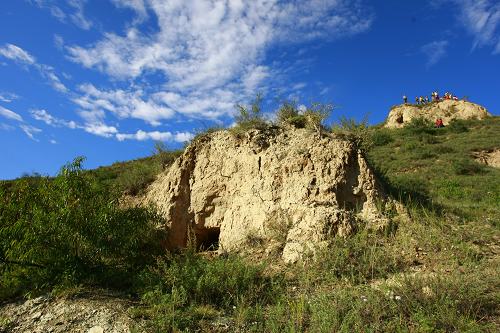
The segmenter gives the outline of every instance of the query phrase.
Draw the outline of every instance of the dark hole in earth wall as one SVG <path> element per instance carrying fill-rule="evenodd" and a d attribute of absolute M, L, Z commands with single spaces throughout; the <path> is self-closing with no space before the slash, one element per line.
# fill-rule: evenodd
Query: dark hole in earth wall
<path fill-rule="evenodd" d="M 218 227 L 210 227 L 206 228 L 200 228 L 195 231 L 196 239 L 196 246 L 198 251 L 213 251 L 217 250 L 219 246 L 219 242 L 220 228 Z"/>

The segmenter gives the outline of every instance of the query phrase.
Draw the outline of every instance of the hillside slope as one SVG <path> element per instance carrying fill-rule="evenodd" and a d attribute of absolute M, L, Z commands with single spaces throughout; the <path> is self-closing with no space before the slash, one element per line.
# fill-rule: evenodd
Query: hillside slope
<path fill-rule="evenodd" d="M 123 229 L 114 224 L 108 227 L 102 241 L 78 249 L 75 253 L 91 250 L 98 258 L 116 259 L 103 277 L 101 269 L 90 271 L 80 270 L 62 280 L 40 273 L 43 267 L 8 265 L 0 254 L 0 301 L 10 304 L 0 306 L 0 332 L 17 332 L 28 326 L 33 331 L 46 329 L 55 314 L 62 314 L 61 304 L 78 303 L 89 309 L 97 307 L 83 290 L 105 288 L 120 292 L 106 300 L 105 318 L 119 318 L 119 322 L 139 320 L 145 331 L 264 332 L 338 332 L 346 331 L 401 332 L 498 332 L 500 328 L 500 205 L 500 170 L 477 160 L 478 153 L 498 151 L 500 143 L 500 117 L 491 117 L 484 120 L 455 121 L 445 128 L 435 129 L 418 120 L 401 129 L 371 127 L 363 137 L 374 144 L 364 156 L 387 191 L 406 205 L 409 219 L 396 221 L 383 230 L 364 229 L 345 238 L 335 237 L 323 251 L 318 251 L 316 261 L 290 265 L 278 265 L 279 258 L 271 258 L 266 262 L 256 262 L 255 257 L 244 258 L 207 252 L 198 253 L 192 248 L 159 256 L 144 248 L 140 248 L 141 261 L 134 260 L 132 268 L 143 262 L 143 256 L 151 261 L 140 271 L 121 271 L 131 251 L 123 241 L 109 248 L 103 247 Z M 156 168 L 157 158 L 125 163 L 85 173 L 70 179 L 76 196 L 81 177 L 87 181 L 97 175 L 101 185 L 115 187 L 131 196 L 132 192 L 122 187 L 122 175 L 142 175 L 137 170 Z M 83 321 L 79 315 L 57 317 L 57 325 L 87 332 L 94 325 L 102 325 L 86 309 Z M 16 304 L 10 297 L 28 295 L 34 296 L 50 291 L 56 296 L 43 308 L 21 297 Z M 73 199 L 67 209 L 81 211 L 75 226 L 84 225 L 91 212 Z M 0 250 L 8 256 L 11 235 L 5 233 L 7 241 L 0 237 Z M 0 192 L 15 192 L 20 180 L 1 187 Z M 113 301 L 120 310 L 124 304 L 133 304 L 118 314 L 113 312 Z M 34 204 L 30 195 L 26 201 L 20 201 L 24 210 Z M 32 217 L 45 217 L 47 212 L 40 207 Z M 1 200 L 0 214 L 12 209 Z M 112 220 L 120 224 L 129 217 L 123 214 Z M 17 200 L 30 191 L 18 191 L 13 198 Z M 124 237 L 138 231 L 130 224 Z M 42 242 L 50 241 L 57 233 L 49 232 Z M 107 221 L 113 213 L 106 209 L 103 222 Z M 155 239 L 139 234 L 140 239 L 151 242 Z M 106 207 L 116 201 L 103 200 Z M 124 288 L 123 277 L 131 281 Z M 93 202 L 93 194 L 83 202 Z M 76 302 L 58 301 L 65 297 Z M 66 216 L 65 206 L 57 204 Z M 44 219 L 45 224 L 57 219 Z M 61 239 L 61 245 L 70 246 Z"/>

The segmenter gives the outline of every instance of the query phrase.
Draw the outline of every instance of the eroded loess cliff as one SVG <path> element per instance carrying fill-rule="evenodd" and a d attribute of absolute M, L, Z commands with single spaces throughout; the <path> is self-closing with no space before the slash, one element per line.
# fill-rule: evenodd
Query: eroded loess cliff
<path fill-rule="evenodd" d="M 150 186 L 145 201 L 157 205 L 167 222 L 169 248 L 182 248 L 195 239 L 197 246 L 203 248 L 218 247 L 218 251 L 241 252 L 255 247 L 268 254 L 273 253 L 281 255 L 285 262 L 294 262 L 326 245 L 329 239 L 336 236 L 344 236 L 354 232 L 360 223 L 375 227 L 382 225 L 387 221 L 378 210 L 386 198 L 362 155 L 351 142 L 328 135 L 321 136 L 305 129 L 287 130 L 275 128 L 264 131 L 254 130 L 238 136 L 226 131 L 220 131 L 206 135 L 192 143 L 175 163 Z"/>

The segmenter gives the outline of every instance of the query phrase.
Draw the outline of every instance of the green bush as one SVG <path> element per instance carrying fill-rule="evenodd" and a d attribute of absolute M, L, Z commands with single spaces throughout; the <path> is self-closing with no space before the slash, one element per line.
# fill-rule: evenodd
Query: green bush
<path fill-rule="evenodd" d="M 316 272 L 320 279 L 325 280 L 342 280 L 347 281 L 352 284 L 357 284 L 366 283 L 377 278 L 384 278 L 400 270 L 404 267 L 403 259 L 398 255 L 393 254 L 388 251 L 381 235 L 376 234 L 372 234 L 368 231 L 364 230 L 346 239 L 340 238 L 334 238 L 332 242 L 327 249 L 319 254 L 318 258 L 312 268 L 307 268 L 312 272 Z"/>
<path fill-rule="evenodd" d="M 135 196 L 141 193 L 150 184 L 155 180 L 156 176 L 161 170 L 158 164 L 139 164 L 131 168 L 126 169 L 123 173 L 119 175 L 116 181 L 118 188 L 126 194 Z"/>
<path fill-rule="evenodd" d="M 434 146 L 433 151 L 439 154 L 445 154 L 454 153 L 455 151 L 455 149 L 447 145 L 439 145 L 435 147 Z"/>
<path fill-rule="evenodd" d="M 314 103 L 307 108 L 304 113 L 304 116 L 306 120 L 306 127 L 311 129 L 319 133 L 324 129 L 324 122 L 331 114 L 334 108 L 332 104 Z"/>
<path fill-rule="evenodd" d="M 244 131 L 252 129 L 257 129 L 261 130 L 266 129 L 268 125 L 264 118 L 261 105 L 262 103 L 262 95 L 258 93 L 255 99 L 249 107 L 245 105 L 239 104 L 236 105 L 238 112 L 235 118 L 236 122 L 235 130 Z"/>
<path fill-rule="evenodd" d="M 154 147 L 154 156 L 158 164 L 161 168 L 161 170 L 164 170 L 172 164 L 178 156 L 180 156 L 181 152 L 179 151 L 172 151 L 168 150 L 164 142 L 158 141 L 156 141 Z"/>
<path fill-rule="evenodd" d="M 468 128 L 466 124 L 466 121 L 459 119 L 454 119 L 456 120 L 452 120 L 447 127 L 446 126 L 447 131 L 454 133 L 463 133 L 468 131 Z"/>
<path fill-rule="evenodd" d="M 368 121 L 366 116 L 361 122 L 357 122 L 355 119 L 342 116 L 339 123 L 335 126 L 332 127 L 332 132 L 338 135 L 346 138 L 355 144 L 358 148 L 365 152 L 369 150 L 373 146 L 372 135 L 369 130 Z"/>
<path fill-rule="evenodd" d="M 292 125 L 296 128 L 305 128 L 307 125 L 307 120 L 305 115 L 301 115 L 299 114 L 288 119 L 288 123 Z"/>
<path fill-rule="evenodd" d="M 297 107 L 296 102 L 292 101 L 284 101 L 280 107 L 277 112 L 276 119 L 277 117 L 277 123 L 280 124 L 291 123 L 291 121 L 289 120 L 296 118 L 300 118 L 304 119 L 304 126 L 305 124 L 305 120 L 303 117 L 299 117 L 300 115 L 299 111 Z"/>
<path fill-rule="evenodd" d="M 467 158 L 463 158 L 463 159 L 454 160 L 452 163 L 452 167 L 454 171 L 457 175 L 472 175 L 480 173 L 484 171 L 484 167 L 477 163 Z"/>
<path fill-rule="evenodd" d="M 286 124 L 290 124 L 297 128 L 309 128 L 318 131 L 323 130 L 323 123 L 331 113 L 333 106 L 329 104 L 315 103 L 308 107 L 306 109 L 302 115 L 294 102 L 285 101 L 280 107 L 277 112 L 277 123 L 281 125 Z"/>
<path fill-rule="evenodd" d="M 213 309 L 208 313 L 213 314 L 221 311 L 228 312 L 233 312 L 236 306 L 256 306 L 273 302 L 279 292 L 282 292 L 280 280 L 274 280 L 264 275 L 264 266 L 247 264 L 237 257 L 206 259 L 194 253 L 190 249 L 185 252 L 158 262 L 156 266 L 143 276 L 144 284 L 147 288 L 143 294 L 143 302 L 148 308 L 156 328 L 161 331 L 169 331 L 177 329 L 197 328 L 200 320 L 200 309 Z"/>
<path fill-rule="evenodd" d="M 371 136 L 371 140 L 374 146 L 383 146 L 393 142 L 394 138 L 388 133 L 380 130 L 376 130 L 378 131 L 373 132 Z"/>
<path fill-rule="evenodd" d="M 14 188 L 0 191 L 0 297 L 8 297 L 27 290 L 42 290 L 58 284 L 89 282 L 111 287 L 128 285 L 134 272 L 141 270 L 161 252 L 160 243 L 161 237 L 155 229 L 153 222 L 160 219 L 152 210 L 140 208 L 120 208 L 117 195 L 100 187 L 97 182 L 82 170 L 83 158 L 76 158 L 73 163 L 66 165 L 55 179 L 43 178 L 35 183 L 21 179 Z"/>
<path fill-rule="evenodd" d="M 497 316 L 498 292 L 498 279 L 492 275 L 483 276 L 479 274 L 468 275 L 466 279 L 457 273 L 449 276 L 428 278 L 416 277 L 408 277 L 391 286 L 380 288 L 367 287 L 339 289 L 329 294 L 325 294 L 309 299 L 309 308 L 310 324 L 306 331 L 319 332 L 407 332 L 495 332 L 495 325 L 485 321 L 484 318 L 492 318 Z"/>
<path fill-rule="evenodd" d="M 423 118 L 413 118 L 403 129 L 403 131 L 408 133 L 409 135 L 422 134 L 434 134 L 436 133 L 436 129 L 434 128 L 434 124 L 430 121 Z"/>

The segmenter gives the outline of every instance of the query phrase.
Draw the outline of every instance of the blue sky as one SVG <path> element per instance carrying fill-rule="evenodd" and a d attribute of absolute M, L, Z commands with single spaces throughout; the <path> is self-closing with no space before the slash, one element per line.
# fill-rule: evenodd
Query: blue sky
<path fill-rule="evenodd" d="M 163 141 L 171 148 L 180 147 L 198 131 L 213 125 L 231 126 L 236 103 L 249 103 L 258 91 L 265 95 L 264 109 L 271 117 L 278 99 L 296 99 L 300 105 L 315 102 L 333 103 L 336 107 L 329 122 L 343 115 L 360 119 L 367 115 L 371 124 L 383 122 L 391 105 L 400 103 L 403 93 L 411 97 L 428 94 L 434 90 L 449 91 L 483 105 L 496 116 L 500 113 L 500 2 L 493 0 L 366 1 L 326 0 L 293 1 L 261 0 L 2 0 L 0 4 L 0 138 L 2 153 L 0 179 L 8 179 L 32 172 L 53 175 L 65 163 L 80 155 L 86 156 L 89 168 L 144 156 L 151 154 L 155 140 Z"/>

